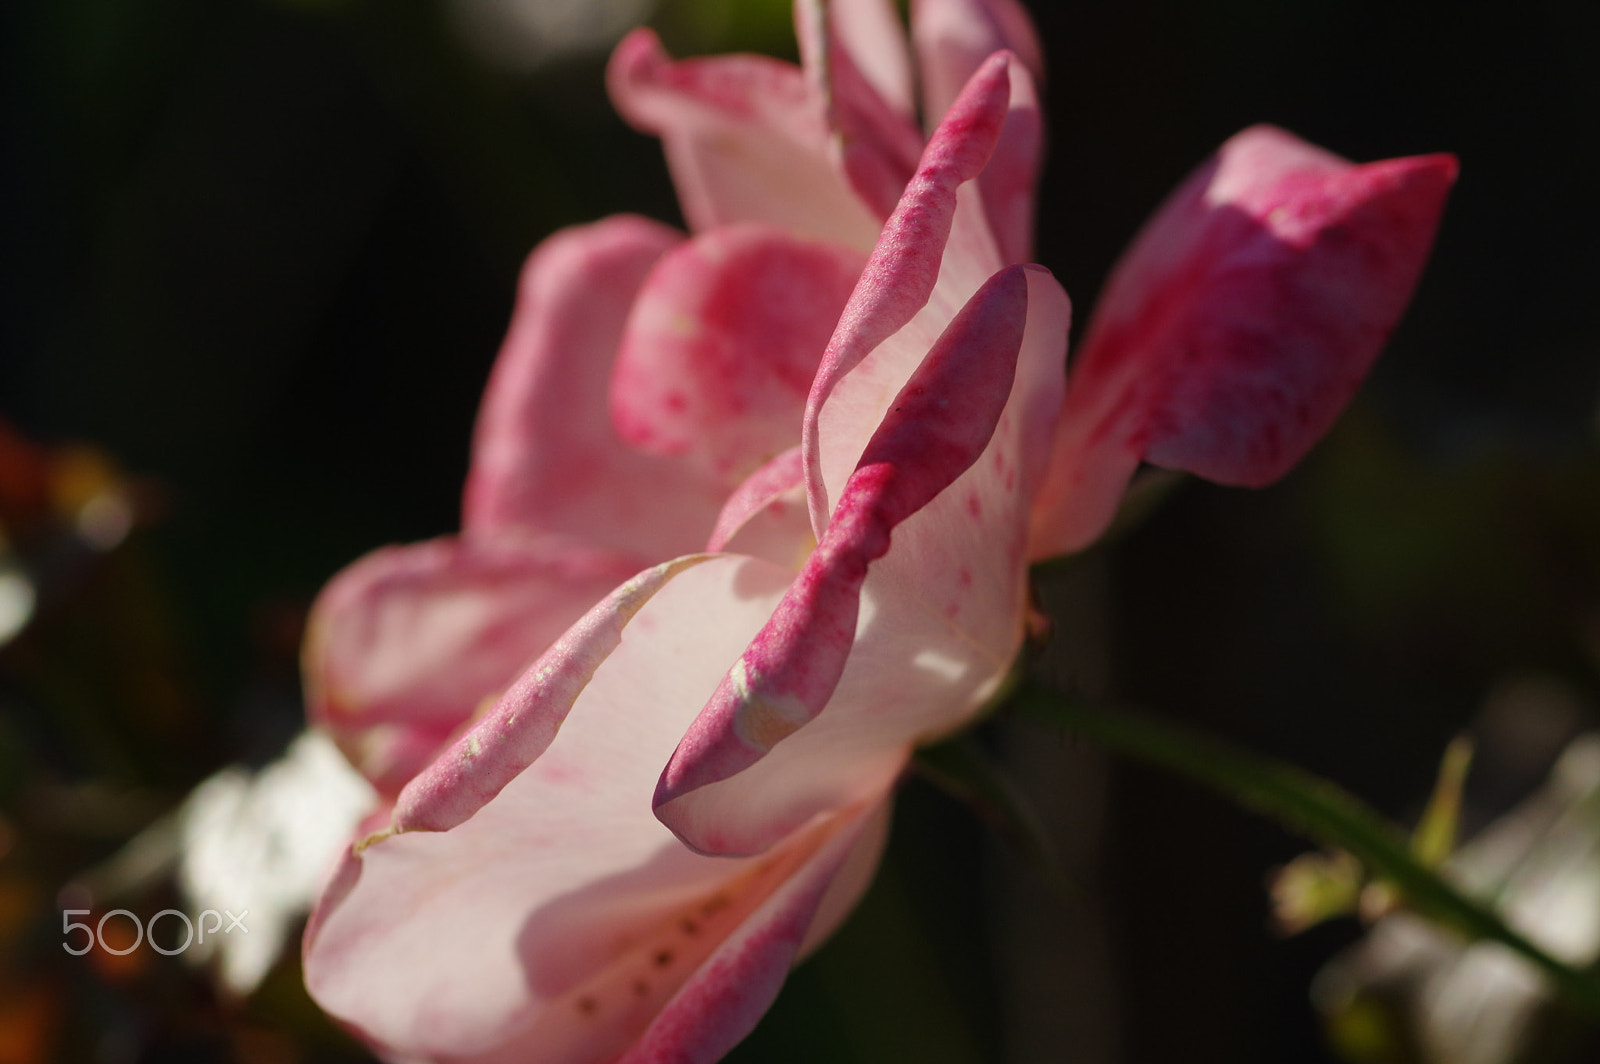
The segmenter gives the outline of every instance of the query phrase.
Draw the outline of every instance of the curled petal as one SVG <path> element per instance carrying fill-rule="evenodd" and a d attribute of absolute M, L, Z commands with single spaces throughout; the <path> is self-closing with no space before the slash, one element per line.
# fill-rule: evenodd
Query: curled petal
<path fill-rule="evenodd" d="M 1044 152 L 1043 120 L 1034 83 L 1026 68 L 1014 60 L 1010 74 L 1011 97 L 1003 131 L 992 158 L 978 182 L 982 194 L 986 219 L 995 236 L 1003 260 L 1009 262 L 1029 261 L 1033 256 L 1036 188 Z"/>
<path fill-rule="evenodd" d="M 594 545 L 649 561 L 699 549 L 719 509 L 723 487 L 685 464 L 635 452 L 615 434 L 608 415 L 609 381 L 624 322 L 639 288 L 658 259 L 683 238 L 667 227 L 636 217 L 620 216 L 556 233 L 537 248 L 524 269 L 511 328 L 492 373 L 479 414 L 464 504 L 464 528 L 472 535 L 530 528 L 569 535 Z"/>
<path fill-rule="evenodd" d="M 870 247 L 880 224 L 841 179 L 830 160 L 827 129 L 819 103 L 797 67 L 764 57 L 741 55 L 670 61 L 652 32 L 641 28 L 623 39 L 613 54 L 607 76 L 613 100 L 622 116 L 638 129 L 661 136 L 686 220 L 695 232 L 740 221 L 765 222 L 804 236 L 831 240 L 862 249 Z"/>
<path fill-rule="evenodd" d="M 1036 187 L 1044 152 L 1044 127 L 1037 91 L 1044 78 L 1042 51 L 1029 15 L 1015 0 L 918 0 L 913 9 L 912 32 L 922 76 L 923 108 L 930 126 L 945 112 L 968 79 L 991 54 L 1004 48 L 1017 56 L 1011 71 L 1011 98 L 1005 126 L 990 163 L 979 180 L 987 217 L 1006 263 L 1031 260 Z"/>
<path fill-rule="evenodd" d="M 756 853 L 824 809 L 889 784 L 913 743 L 963 722 L 1003 676 L 1021 634 L 1024 517 L 1041 454 L 1053 423 L 1065 337 L 1065 296 L 1045 270 L 1014 266 L 995 276 L 957 317 L 894 402 L 849 481 L 826 533 L 782 603 L 722 683 L 671 759 L 656 792 L 658 815 L 694 848 L 717 853 Z M 1024 352 L 1023 381 L 1013 389 Z"/>
<path fill-rule="evenodd" d="M 693 462 L 718 482 L 731 487 L 778 453 L 794 446 L 810 385 L 832 329 L 860 273 L 863 257 L 852 249 L 836 244 L 798 239 L 781 230 L 749 223 L 722 227 L 692 238 L 663 256 L 638 295 L 625 329 L 611 385 L 611 415 L 621 437 L 638 450 Z"/>
<path fill-rule="evenodd" d="M 1030 16 L 1018 0 L 913 0 L 910 34 L 916 51 L 921 82 L 923 110 L 931 127 L 945 112 L 975 71 L 996 51 L 1007 50 L 1015 54 L 1035 83 L 1044 83 L 1043 51 Z"/>
<path fill-rule="evenodd" d="M 497 537 L 485 540 L 444 538 L 404 547 L 386 547 L 353 563 L 330 582 L 313 606 L 303 655 L 308 714 L 334 736 L 352 762 L 385 794 L 392 796 L 439 752 L 446 740 L 528 666 L 571 623 L 636 567 L 633 560 L 547 536 L 532 538 Z"/>
<path fill-rule="evenodd" d="M 816 97 L 824 103 L 834 161 L 862 201 L 880 218 L 890 215 L 916 166 L 922 148 L 921 137 L 913 119 L 909 96 L 892 101 L 879 90 L 873 75 L 887 79 L 889 67 L 871 72 L 864 65 L 882 57 L 859 49 L 891 37 L 879 19 L 885 16 L 895 23 L 892 37 L 904 57 L 904 38 L 891 11 L 871 14 L 884 6 L 879 0 L 843 5 L 822 0 L 803 0 L 795 6 L 796 26 L 805 70 Z"/>
<path fill-rule="evenodd" d="M 931 139 L 915 176 L 887 224 L 831 339 L 808 398 L 802 437 L 812 523 L 820 540 L 836 498 L 888 406 L 958 310 L 1001 264 L 979 210 L 962 186 L 982 170 L 1001 134 L 1008 95 L 1008 56 L 998 55 L 981 67 Z"/>
<path fill-rule="evenodd" d="M 906 31 L 895 5 L 891 0 L 852 0 L 845 3 L 831 2 L 827 13 L 831 27 L 865 78 L 888 107 L 909 120 L 915 115 L 911 57 L 907 46 Z M 802 15 L 800 9 L 814 7 L 809 1 L 797 5 L 797 24 Z M 803 46 L 804 32 L 797 32 Z"/>
<path fill-rule="evenodd" d="M 837 46 L 850 54 L 851 61 L 888 109 L 910 122 L 917 112 L 904 23 L 890 0 L 851 0 L 847 4 L 833 0 L 798 0 L 794 7 L 795 35 L 799 43 L 803 65 L 819 84 L 827 73 L 823 66 L 813 67 L 813 62 L 823 57 L 813 47 L 827 35 L 837 38 Z"/>
<path fill-rule="evenodd" d="M 469 776 L 440 777 L 441 786 L 463 788 L 460 805 L 478 808 L 445 830 L 391 834 L 346 857 L 306 933 L 306 981 L 318 1002 L 391 1056 L 481 1062 L 523 1060 L 536 1045 L 540 1060 L 571 1064 L 672 1059 L 710 1063 L 751 1028 L 812 931 L 858 893 L 882 839 L 883 797 L 821 817 L 765 856 L 735 862 L 687 852 L 650 814 L 647 801 L 657 768 L 722 671 L 713 662 L 734 655 L 771 609 L 786 576 L 758 561 L 723 556 L 683 570 L 645 602 L 579 694 L 564 724 L 534 761 L 482 802 Z"/>
<path fill-rule="evenodd" d="M 1453 156 L 1431 155 L 1355 165 L 1265 125 L 1239 133 L 1172 195 L 1136 238 L 1111 275 L 1071 372 L 1048 482 L 1034 514 L 1034 556 L 1077 550 L 1103 531 L 1133 470 L 1141 460 L 1189 471 L 1223 484 L 1261 486 L 1284 474 L 1331 425 L 1360 382 L 1400 317 L 1420 275 L 1457 167 Z"/>

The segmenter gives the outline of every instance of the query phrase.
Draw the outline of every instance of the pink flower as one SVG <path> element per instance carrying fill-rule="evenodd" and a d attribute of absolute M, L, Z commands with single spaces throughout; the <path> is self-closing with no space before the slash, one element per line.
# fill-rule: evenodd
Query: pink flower
<path fill-rule="evenodd" d="M 636 125 L 662 135 L 692 237 L 643 219 L 622 216 L 555 235 L 535 252 L 524 270 L 516 312 L 481 408 L 465 495 L 462 536 L 373 552 L 337 576 L 318 598 L 304 655 L 309 711 L 383 793 L 391 797 L 564 630 L 613 586 L 641 568 L 705 546 L 726 496 L 757 467 L 800 442 L 801 418 L 819 359 L 883 225 L 918 162 L 923 140 L 913 123 L 910 64 L 904 35 L 887 5 L 798 3 L 805 69 L 755 55 L 672 62 L 648 31 L 638 31 L 618 46 L 608 78 L 619 107 Z M 918 16 L 926 114 L 942 115 L 965 80 L 991 52 L 1007 44 L 1037 62 L 1038 43 L 1015 1 L 932 0 Z M 1030 78 L 1014 65 L 1001 143 L 980 181 L 986 209 L 1001 218 L 1006 262 L 1027 257 L 1040 128 Z M 967 293 L 988 275 L 969 270 Z"/>
<path fill-rule="evenodd" d="M 836 928 L 870 878 L 884 838 L 892 789 L 914 746 L 960 729 L 995 695 L 1023 640 L 1029 559 L 1094 538 L 1138 460 L 1168 461 L 1226 481 L 1256 481 L 1291 464 L 1344 402 L 1327 380 L 1359 376 L 1416 278 L 1446 185 L 1384 183 L 1276 133 L 1246 132 L 1166 208 L 1120 268 L 1070 387 L 1063 379 L 1068 300 L 1044 269 L 1010 264 L 1026 254 L 1040 129 L 1027 57 L 1038 51 L 1013 0 L 923 0 L 912 18 L 926 114 L 942 116 L 925 145 L 911 120 L 910 59 L 888 4 L 797 5 L 805 69 L 744 55 L 670 64 L 646 33 L 624 40 L 612 62 L 612 89 L 625 116 L 662 136 L 694 236 L 627 217 L 556 235 L 530 258 L 515 319 L 480 416 L 461 537 L 369 555 L 335 580 L 319 602 L 306 656 L 314 710 L 390 797 L 386 826 L 345 855 L 306 933 L 306 974 L 314 997 L 381 1052 L 401 1060 L 713 1061 L 751 1029 L 795 961 Z M 1251 411 L 1242 442 L 1228 446 L 1239 406 Z M 1444 172 L 1441 161 L 1383 166 Z"/>

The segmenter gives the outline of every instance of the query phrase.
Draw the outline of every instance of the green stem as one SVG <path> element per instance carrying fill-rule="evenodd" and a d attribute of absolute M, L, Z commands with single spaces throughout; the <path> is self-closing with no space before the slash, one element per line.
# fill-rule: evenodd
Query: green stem
<path fill-rule="evenodd" d="M 1496 913 L 1473 900 L 1415 858 L 1404 835 L 1352 795 L 1332 783 L 1294 767 L 1141 714 L 1096 709 L 1030 684 L 1019 689 L 1011 705 L 1032 717 L 1079 732 L 1112 749 L 1164 767 L 1212 789 L 1315 840 L 1345 849 L 1363 862 L 1370 871 L 1397 886 L 1409 908 L 1475 939 L 1495 940 L 1522 955 L 1544 973 L 1567 1002 L 1592 1018 L 1600 1019 L 1600 980 L 1555 958 L 1504 923 Z"/>

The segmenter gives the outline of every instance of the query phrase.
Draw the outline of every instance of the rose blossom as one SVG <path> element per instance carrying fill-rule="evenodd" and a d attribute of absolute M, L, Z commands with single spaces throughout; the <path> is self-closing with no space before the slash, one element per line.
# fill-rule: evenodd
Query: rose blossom
<path fill-rule="evenodd" d="M 523 272 L 516 312 L 479 413 L 460 536 L 375 551 L 334 578 L 315 606 L 305 652 L 308 708 L 364 773 L 389 797 L 431 760 L 446 741 L 607 590 L 641 568 L 705 546 L 725 497 L 755 468 L 798 443 L 801 416 L 819 358 L 882 227 L 917 163 L 923 140 L 913 123 L 909 54 L 891 8 L 868 3 L 797 6 L 805 68 L 749 54 L 671 63 L 647 30 L 619 44 L 608 77 L 623 115 L 663 139 L 692 236 L 628 215 L 558 233 L 535 251 Z M 960 1 L 923 4 L 915 27 L 925 63 L 924 112 L 937 118 L 985 56 L 1006 45 L 1037 62 L 1038 46 L 1020 7 Z M 1040 128 L 1030 78 L 1016 69 L 998 151 L 980 181 L 986 208 L 998 213 L 1005 261 L 1021 261 L 1029 246 Z"/>
<path fill-rule="evenodd" d="M 887 4 L 797 5 L 805 71 L 751 56 L 669 63 L 646 34 L 619 45 L 610 80 L 623 114 L 662 135 L 693 237 L 629 217 L 558 235 L 534 254 L 479 424 L 461 537 L 371 555 L 336 580 L 319 603 L 307 657 L 313 706 L 394 803 L 340 865 L 306 934 L 307 984 L 322 1005 L 395 1059 L 585 1061 L 714 1060 L 752 1028 L 794 961 L 834 929 L 868 882 L 882 844 L 892 787 L 915 745 L 959 729 L 995 694 L 1023 640 L 1028 560 L 1093 539 L 1140 459 L 1177 465 L 1226 482 L 1258 482 L 1282 472 L 1327 426 L 1397 316 L 1424 257 L 1453 165 L 1437 158 L 1353 167 L 1273 131 L 1246 131 L 1174 196 L 1118 268 L 1070 385 L 1063 381 L 1067 298 L 1041 267 L 1005 265 L 1026 254 L 1039 135 L 1026 19 L 1012 2 L 927 0 L 912 13 L 926 114 L 942 116 L 925 146 L 911 121 L 910 60 Z"/>

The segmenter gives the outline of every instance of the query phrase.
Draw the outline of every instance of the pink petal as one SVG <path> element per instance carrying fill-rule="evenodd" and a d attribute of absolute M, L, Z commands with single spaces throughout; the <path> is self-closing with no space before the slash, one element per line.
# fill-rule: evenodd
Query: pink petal
<path fill-rule="evenodd" d="M 828 126 L 834 135 L 829 144 L 836 164 L 862 201 L 881 218 L 890 215 L 917 164 L 923 145 L 907 98 L 903 107 L 888 102 L 857 60 L 866 58 L 852 46 L 871 43 L 884 35 L 880 32 L 869 34 L 870 40 L 852 42 L 849 33 L 871 30 L 872 16 L 863 17 L 862 11 L 878 6 L 878 0 L 857 7 L 818 0 L 803 0 L 795 6 L 796 25 L 804 66 L 814 94 L 824 102 Z M 899 50 L 904 55 L 904 37 L 896 31 Z"/>
<path fill-rule="evenodd" d="M 751 1031 L 777 995 L 788 968 L 827 938 L 858 902 L 875 873 L 887 835 L 889 806 L 887 797 L 863 814 L 847 809 L 832 839 L 796 874 L 791 875 L 758 912 L 719 948 L 683 987 L 619 1064 L 655 1064 L 660 1061 L 709 1062 L 719 1060 Z"/>
<path fill-rule="evenodd" d="M 615 649 L 599 664 L 545 750 L 462 821 L 457 815 L 484 796 L 469 774 L 454 777 L 461 801 L 437 796 L 455 824 L 445 831 L 411 831 L 382 837 L 346 859 L 306 933 L 306 981 L 317 1001 L 388 1055 L 466 1061 L 531 1060 L 585 1064 L 615 1059 L 711 1061 L 749 1031 L 820 915 L 834 920 L 840 892 L 857 892 L 881 838 L 882 797 L 820 819 L 758 859 L 708 859 L 685 850 L 650 814 L 648 800 L 655 773 L 731 658 L 766 618 L 787 580 L 782 572 L 755 560 L 717 556 L 670 578 L 632 617 Z M 491 741 L 514 721 L 480 724 L 481 762 L 493 760 Z"/>
<path fill-rule="evenodd" d="M 611 386 L 611 414 L 621 438 L 639 450 L 692 462 L 719 483 L 731 487 L 778 453 L 796 445 L 807 394 L 828 339 L 864 263 L 860 253 L 840 245 L 799 239 L 771 227 L 746 223 L 714 229 L 683 243 L 662 258 L 639 293 L 624 333 Z"/>
<path fill-rule="evenodd" d="M 729 496 L 706 549 L 713 552 L 725 551 L 759 557 L 798 571 L 816 545 L 807 514 L 802 456 L 798 446 L 782 453 L 749 477 Z"/>
<path fill-rule="evenodd" d="M 1078 550 L 1109 523 L 1128 477 L 1141 460 L 1185 470 L 1224 484 L 1261 486 L 1286 473 L 1331 425 L 1362 379 L 1404 310 L 1425 262 L 1457 165 L 1452 156 L 1432 155 L 1354 165 L 1271 127 L 1259 126 L 1238 134 L 1172 195 L 1136 238 L 1109 279 L 1071 374 L 1049 480 L 1035 510 L 1034 556 Z"/>
<path fill-rule="evenodd" d="M 671 62 L 652 32 L 640 28 L 621 40 L 608 68 L 608 81 L 615 107 L 635 128 L 661 136 L 688 225 L 697 232 L 740 221 L 765 222 L 808 237 L 830 240 L 861 249 L 870 248 L 880 224 L 843 181 L 830 161 L 827 129 L 820 104 L 795 66 L 761 56 L 736 55 Z"/>
<path fill-rule="evenodd" d="M 973 73 L 996 51 L 1009 50 L 1015 54 L 1036 83 L 1044 83 L 1043 51 L 1029 14 L 1017 0 L 912 0 L 911 36 L 917 55 L 924 113 L 930 126 L 949 108 Z"/>
<path fill-rule="evenodd" d="M 567 534 L 601 548 L 635 555 L 639 564 L 698 549 L 720 509 L 722 485 L 681 463 L 635 452 L 616 437 L 608 415 L 608 390 L 612 366 L 629 308 L 652 266 L 682 237 L 668 228 L 640 218 L 621 216 L 555 234 L 536 249 L 525 267 L 511 328 L 489 381 L 475 433 L 472 465 L 465 492 L 464 525 L 469 533 L 528 528 Z"/>
<path fill-rule="evenodd" d="M 993 692 L 1020 644 L 1025 589 L 1023 555 L 1027 508 L 1059 401 L 1066 326 L 1066 298 L 1049 274 L 1038 267 L 1011 267 L 996 275 L 957 317 L 892 405 L 849 481 L 824 537 L 769 622 L 733 668 L 669 762 L 656 793 L 658 815 L 692 846 L 710 853 L 758 853 L 818 813 L 888 785 L 914 743 L 961 724 Z"/>
<path fill-rule="evenodd" d="M 803 438 L 811 517 L 820 539 L 836 498 L 888 406 L 956 313 L 1001 264 L 977 204 L 961 186 L 980 173 L 1001 133 L 1009 91 L 1006 56 L 996 56 L 981 68 L 930 140 L 918 171 L 889 221 L 841 318 L 813 384 L 806 411 Z"/>
<path fill-rule="evenodd" d="M 1011 98 L 1004 128 L 992 158 L 978 182 L 983 198 L 986 219 L 994 233 L 1004 262 L 1022 262 L 1032 259 L 1037 183 L 1043 160 L 1044 144 L 1043 118 L 1032 78 L 1020 63 L 1013 62 L 1011 73 Z"/>
<path fill-rule="evenodd" d="M 452 734 L 503 689 L 573 621 L 637 567 L 633 561 L 553 537 L 523 538 L 503 536 L 479 540 L 444 538 L 410 546 L 382 548 L 346 568 L 323 590 L 312 611 L 303 655 L 308 713 L 334 735 L 354 765 L 390 797 L 434 757 Z"/>
<path fill-rule="evenodd" d="M 661 564 L 632 577 L 603 598 L 546 650 L 499 699 L 493 709 L 406 787 L 395 804 L 390 832 L 450 830 L 474 814 L 545 751 L 594 673 L 619 646 L 624 628 L 654 595 L 682 571 L 708 560 L 711 555 L 690 555 Z"/>
<path fill-rule="evenodd" d="M 924 113 L 930 126 L 942 115 L 974 72 L 995 50 L 1009 50 L 1019 57 L 1011 72 L 1011 101 L 1004 131 L 980 182 L 987 217 L 1006 263 L 1031 260 L 1037 178 L 1043 161 L 1044 130 L 1035 84 L 1043 84 L 1043 60 L 1038 38 L 1026 10 L 1014 0 L 918 0 L 913 9 L 912 32 L 922 76 Z"/>
<path fill-rule="evenodd" d="M 864 77 L 887 106 L 896 113 L 911 119 L 915 113 L 911 58 L 909 53 L 905 27 L 894 3 L 889 0 L 851 0 L 845 3 L 833 2 L 828 4 L 828 15 L 832 28 Z M 817 8 L 816 0 L 804 0 L 796 6 L 796 24 Z"/>

